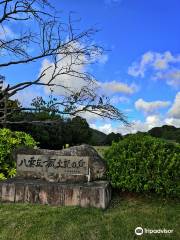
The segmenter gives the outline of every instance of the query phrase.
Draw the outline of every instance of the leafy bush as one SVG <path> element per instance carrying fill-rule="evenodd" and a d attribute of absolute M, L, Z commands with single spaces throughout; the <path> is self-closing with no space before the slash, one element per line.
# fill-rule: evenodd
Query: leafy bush
<path fill-rule="evenodd" d="M 135 134 L 127 137 L 117 143 L 113 143 L 111 147 L 105 152 L 105 158 L 107 162 L 108 166 L 108 174 L 110 178 L 112 185 L 117 188 L 124 190 L 139 192 L 148 192 L 152 191 L 158 193 L 175 196 L 179 195 L 179 191 L 180 155 L 180 144 L 169 143 L 162 140 L 147 135 L 139 134 Z"/>
<path fill-rule="evenodd" d="M 10 177 L 14 176 L 16 173 L 16 168 L 15 161 L 12 159 L 11 154 L 12 150 L 13 150 L 18 147 L 23 146 L 32 147 L 36 146 L 36 143 L 33 138 L 29 135 L 23 132 L 17 132 L 19 131 L 13 132 L 11 130 L 7 129 L 3 128 L 5 129 L 0 129 L 0 180 Z"/>

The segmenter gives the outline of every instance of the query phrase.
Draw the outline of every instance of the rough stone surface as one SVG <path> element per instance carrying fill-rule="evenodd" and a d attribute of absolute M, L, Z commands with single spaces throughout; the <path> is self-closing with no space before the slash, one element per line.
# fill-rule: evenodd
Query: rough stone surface
<path fill-rule="evenodd" d="M 56 205 L 74 206 L 89 207 L 95 207 L 104 209 L 107 208 L 111 198 L 111 187 L 107 181 L 97 181 L 85 183 L 78 183 L 74 184 L 70 183 L 50 182 L 44 180 L 30 179 L 13 178 L 5 181 L 0 182 L 0 201 L 3 202 L 19 203 L 19 202 L 47 204 Z"/>
<path fill-rule="evenodd" d="M 81 145 L 62 150 L 26 149 L 28 148 L 19 149 L 12 154 L 17 163 L 17 177 L 0 182 L 0 202 L 22 203 L 26 202 L 29 203 L 33 203 L 57 205 L 74 206 L 88 207 L 107 208 L 111 199 L 111 188 L 109 182 L 103 181 L 106 171 L 106 164 L 98 154 L 94 148 L 88 145 Z"/>
<path fill-rule="evenodd" d="M 32 178 L 44 179 L 48 181 L 61 182 L 83 182 L 99 180 L 104 178 L 106 170 L 106 165 L 105 163 L 94 148 L 88 145 L 79 145 L 81 146 L 76 146 L 61 150 L 32 149 L 22 148 L 24 149 L 19 149 L 15 152 L 14 152 L 13 156 L 17 161 L 17 177 Z M 20 166 L 21 162 L 24 158 L 25 154 L 28 159 L 27 162 L 33 156 L 37 163 L 38 156 L 42 156 L 45 160 L 50 159 L 56 158 L 56 167 L 59 159 L 61 162 L 65 161 L 69 161 L 70 165 L 66 168 L 57 169 L 52 167 L 52 166 L 48 168 L 43 166 L 44 167 L 36 167 L 27 168 Z M 78 168 L 74 168 L 74 173 L 71 164 L 78 164 L 82 159 L 83 165 L 84 163 L 83 167 Z"/>

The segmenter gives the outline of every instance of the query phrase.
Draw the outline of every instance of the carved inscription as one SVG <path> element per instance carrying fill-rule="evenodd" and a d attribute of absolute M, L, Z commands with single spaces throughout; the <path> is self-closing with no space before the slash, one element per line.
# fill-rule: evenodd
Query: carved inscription
<path fill-rule="evenodd" d="M 48 173 L 53 174 L 57 174 L 76 175 L 87 175 L 88 173 L 88 163 L 89 157 L 70 156 L 66 156 L 50 155 L 52 156 L 46 155 L 32 155 L 18 154 L 17 157 L 17 171 L 21 171 L 26 172 L 24 171 L 33 172 Z"/>

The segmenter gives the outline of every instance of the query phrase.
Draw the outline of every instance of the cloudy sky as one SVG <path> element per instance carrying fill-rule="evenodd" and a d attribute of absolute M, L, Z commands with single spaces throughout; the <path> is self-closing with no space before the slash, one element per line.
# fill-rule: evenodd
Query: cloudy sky
<path fill-rule="evenodd" d="M 102 30 L 92 39 L 98 44 L 109 50 L 101 58 L 96 65 L 91 66 L 91 72 L 95 75 L 101 86 L 110 98 L 112 103 L 120 109 L 127 115 L 129 120 L 133 125 L 129 128 L 125 127 L 118 122 L 113 122 L 108 120 L 100 119 L 96 116 L 89 114 L 85 114 L 90 126 L 106 133 L 114 131 L 124 134 L 129 132 L 146 131 L 156 126 L 160 126 L 167 124 L 180 127 L 180 23 L 180 16 L 179 12 L 180 4 L 179 0 L 153 0 L 149 1 L 141 0 L 91 0 L 87 1 L 81 0 L 64 0 L 58 1 L 52 0 L 57 9 L 63 10 L 62 17 L 64 20 L 71 10 L 82 19 L 80 26 L 84 29 L 90 26 L 94 26 Z M 19 81 L 31 79 L 38 74 L 45 64 L 51 64 L 45 59 L 32 66 L 28 65 L 12 67 L 3 70 L 2 74 L 6 76 L 7 82 L 14 83 Z M 27 104 L 37 95 L 46 95 L 48 91 L 40 89 L 34 88 L 21 93 L 18 97 L 20 98 L 23 104 Z M 15 32 L 16 27 L 7 26 L 6 32 L 12 36 Z M 84 71 L 81 65 L 80 70 Z M 80 84 L 77 80 L 77 85 Z"/>

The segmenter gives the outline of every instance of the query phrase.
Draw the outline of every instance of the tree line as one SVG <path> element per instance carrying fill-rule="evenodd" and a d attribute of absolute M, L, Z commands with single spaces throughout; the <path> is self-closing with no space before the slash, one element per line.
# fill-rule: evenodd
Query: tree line
<path fill-rule="evenodd" d="M 6 127 L 14 131 L 21 131 L 25 132 L 29 134 L 38 142 L 40 148 L 51 149 L 62 149 L 63 147 L 83 144 L 100 145 L 111 145 L 112 141 L 118 141 L 122 138 L 121 134 L 117 133 L 111 133 L 107 135 L 106 134 L 91 128 L 85 118 L 78 116 L 72 118 L 63 116 L 58 113 L 55 108 L 53 109 L 49 108 L 49 102 L 46 102 L 40 97 L 36 97 L 38 98 L 33 99 L 31 104 L 37 111 L 24 110 L 23 112 L 18 100 L 9 100 L 8 103 L 9 109 L 15 108 L 20 110 L 14 112 L 10 110 L 11 114 L 7 118 Z M 0 124 L 0 127 L 3 128 L 3 124 Z M 51 98 L 50 102 L 54 102 Z"/>

